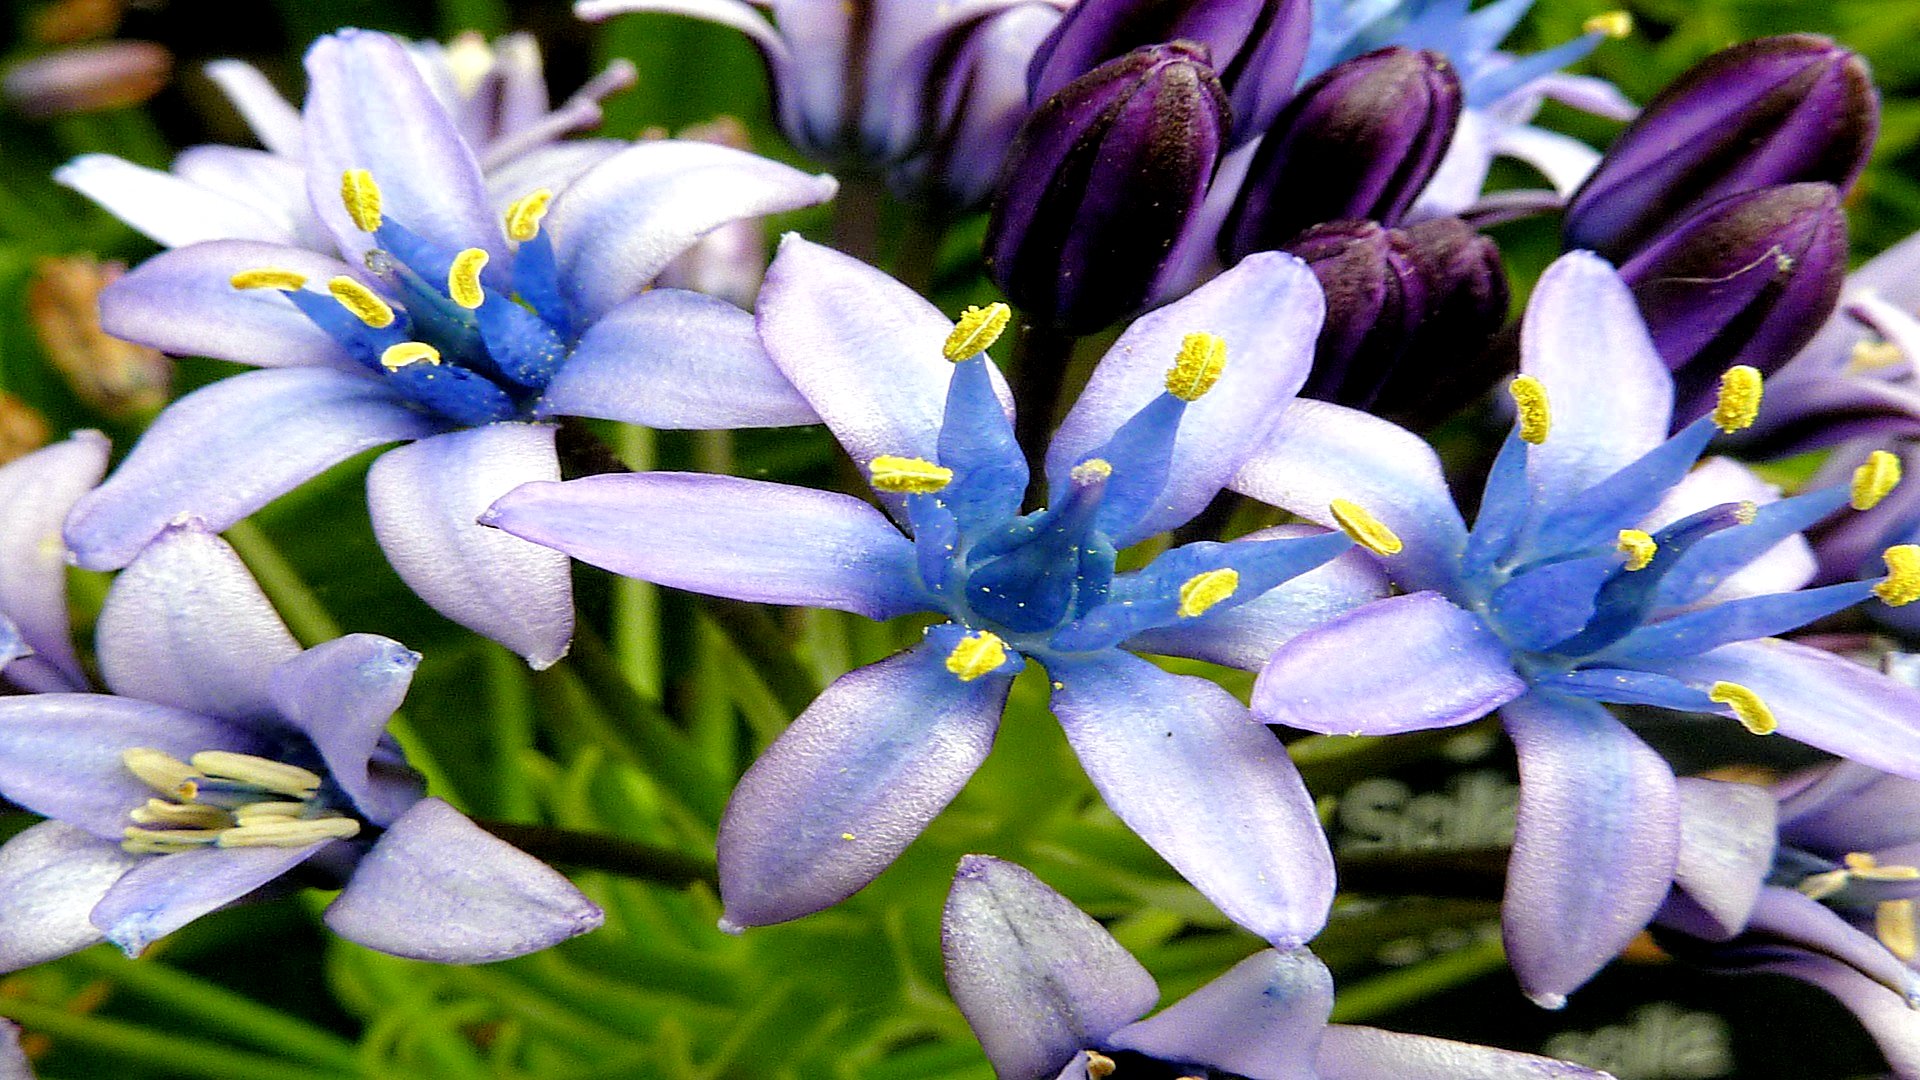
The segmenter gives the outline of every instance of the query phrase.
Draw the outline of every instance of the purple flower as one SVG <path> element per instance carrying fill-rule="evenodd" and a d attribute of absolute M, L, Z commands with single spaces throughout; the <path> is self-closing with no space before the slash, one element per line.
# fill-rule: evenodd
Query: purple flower
<path fill-rule="evenodd" d="M 296 878 L 343 889 L 324 919 L 341 936 L 398 955 L 448 962 L 485 962 L 536 951 L 600 925 L 601 911 L 561 876 L 424 793 L 384 727 L 405 694 L 419 656 L 387 638 L 356 634 L 301 651 L 231 549 L 192 522 L 163 532 L 113 583 L 97 625 L 98 656 L 110 694 L 58 692 L 0 697 L 0 796 L 49 818 L 0 847 L 0 970 L 12 971 L 109 939 L 132 953 L 205 913 Z"/>
<path fill-rule="evenodd" d="M 161 349 L 266 366 L 187 395 L 161 415 L 112 478 L 77 507 L 66 535 L 82 567 L 115 569 L 183 512 L 221 530 L 338 462 L 383 443 L 413 442 L 379 459 L 367 477 L 374 530 L 399 575 L 431 606 L 545 667 L 565 654 L 574 616 L 565 558 L 472 524 L 495 497 L 525 481 L 557 478 L 553 417 L 593 416 L 661 427 L 729 427 L 812 422 L 814 416 L 763 354 L 748 314 L 718 299 L 647 285 L 702 234 L 743 218 L 813 204 L 832 195 L 834 183 L 728 147 L 658 140 L 569 160 L 561 147 L 521 157 L 506 180 L 482 175 L 472 146 L 407 49 L 387 35 L 345 31 L 317 42 L 306 58 L 312 82 L 304 117 L 305 189 L 338 257 L 279 241 L 219 239 L 160 254 L 102 293 L 102 323 L 110 333 Z"/>
<path fill-rule="evenodd" d="M 1579 252 L 1555 262 L 1537 286 L 1521 329 L 1522 376 L 1513 385 L 1520 418 L 1492 467 L 1471 531 L 1455 508 L 1433 451 L 1401 428 L 1336 406 L 1302 402 L 1233 481 L 1236 490 L 1319 519 L 1329 490 L 1365 499 L 1406 544 L 1384 563 L 1406 594 L 1368 605 L 1287 641 L 1261 675 L 1251 701 L 1260 719 L 1326 733 L 1388 734 L 1467 722 L 1498 708 L 1519 754 L 1522 788 L 1505 911 L 1506 949 L 1527 992 L 1555 1004 L 1625 946 L 1665 896 L 1679 842 L 1678 799 L 1670 766 L 1601 704 L 1645 705 L 1735 719 L 1757 734 L 1775 732 L 1881 769 L 1920 776 L 1920 693 L 1829 654 L 1772 637 L 1876 595 L 1897 603 L 1920 597 L 1920 548 L 1892 548 L 1885 578 L 1801 590 L 1812 569 L 1797 533 L 1849 504 L 1869 506 L 1898 481 L 1898 465 L 1886 454 L 1845 484 L 1767 503 L 1745 471 L 1725 461 L 1692 468 L 1714 434 L 1750 423 L 1761 393 L 1758 372 L 1732 368 L 1715 411 L 1668 437 L 1674 385 L 1617 274 L 1596 256 Z"/>
<path fill-rule="evenodd" d="M 1005 305 L 969 310 L 956 328 L 911 290 L 853 259 L 789 236 L 769 272 L 757 317 L 768 352 L 865 471 L 886 513 L 852 496 L 729 477 L 664 472 L 526 485 L 494 504 L 488 523 L 621 574 L 732 599 L 835 608 L 879 619 L 923 611 L 945 617 L 916 648 L 839 678 L 768 750 L 736 788 L 717 841 L 726 924 L 757 925 L 799 917 L 848 897 L 886 867 L 957 793 L 988 753 L 1013 676 L 1034 659 L 1051 677 L 1053 709 L 1093 783 L 1117 814 L 1236 922 L 1288 948 L 1318 928 L 1333 894 L 1331 859 L 1305 790 L 1282 746 L 1232 696 L 1208 681 L 1165 673 L 1128 648 L 1247 666 L 1303 627 L 1379 595 L 1380 578 L 1350 555 L 1347 536 L 1299 527 L 1174 548 L 1137 572 L 1115 573 L 1115 551 L 1185 522 L 1206 507 L 1275 422 L 1306 375 L 1323 302 L 1308 270 L 1290 255 L 1259 255 L 1180 302 L 1140 318 L 1119 338 L 1058 430 L 1046 457 L 1052 508 L 1021 515 L 1028 475 L 998 372 L 982 351 L 1010 318 Z"/>
<path fill-rule="evenodd" d="M 1604 1080 L 1605 1074 L 1551 1059 L 1367 1027 L 1328 1024 L 1333 1002 L 1333 980 L 1324 965 L 1306 949 L 1261 951 L 1149 1018 L 1160 991 L 1146 969 L 1094 920 L 1026 870 L 989 856 L 971 855 L 961 861 L 944 914 L 943 938 L 947 983 L 1001 1080 L 1126 1080 L 1130 1075 L 1229 1076 L 1253 1080 Z"/>
<path fill-rule="evenodd" d="M 35 451 L 0 467 L 0 566 L 0 687 L 8 684 L 26 691 L 82 690 L 88 685 L 71 642 L 66 583 L 66 549 L 60 538 L 61 527 L 75 502 L 96 484 L 106 469 L 108 442 L 99 432 L 83 430 L 64 442 Z"/>

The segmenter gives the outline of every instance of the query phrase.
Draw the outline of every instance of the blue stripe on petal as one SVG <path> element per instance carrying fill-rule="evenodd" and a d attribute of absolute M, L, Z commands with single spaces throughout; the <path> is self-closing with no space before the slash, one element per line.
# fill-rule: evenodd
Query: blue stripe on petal
<path fill-rule="evenodd" d="M 955 365 L 937 445 L 938 463 L 955 471 L 952 481 L 939 497 L 969 534 L 1017 515 L 1030 477 L 1027 462 L 1014 437 L 1013 425 L 996 394 L 989 369 L 991 362 L 983 352 Z"/>
<path fill-rule="evenodd" d="M 1740 598 L 1676 616 L 1638 629 L 1604 652 L 1605 659 L 1628 663 L 1693 655 L 1727 644 L 1783 634 L 1851 606 L 1872 596 L 1877 583 L 1867 580 L 1787 593 Z"/>

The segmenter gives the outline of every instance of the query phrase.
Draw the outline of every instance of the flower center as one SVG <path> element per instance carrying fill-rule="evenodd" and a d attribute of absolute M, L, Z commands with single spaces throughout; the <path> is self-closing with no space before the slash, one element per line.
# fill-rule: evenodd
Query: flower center
<path fill-rule="evenodd" d="M 121 755 L 127 769 L 164 798 L 152 798 L 129 814 L 134 823 L 124 830 L 122 849 L 135 854 L 165 854 L 205 847 L 302 847 L 322 840 L 351 838 L 359 833 L 362 823 L 333 809 L 320 791 L 325 778 L 307 769 L 251 755 L 222 751 L 201 751 L 185 762 L 154 748 L 132 748 Z"/>

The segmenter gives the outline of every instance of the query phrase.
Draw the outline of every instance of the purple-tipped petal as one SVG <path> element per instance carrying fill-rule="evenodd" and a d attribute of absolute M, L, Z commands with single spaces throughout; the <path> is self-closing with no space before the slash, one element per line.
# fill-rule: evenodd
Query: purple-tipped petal
<path fill-rule="evenodd" d="M 401 707 L 421 656 L 388 638 L 367 634 L 353 634 L 318 645 L 277 665 L 271 674 L 271 697 L 277 713 L 305 733 L 319 752 L 329 775 L 374 825 L 388 826 L 419 798 L 418 789 L 406 784 L 380 784 L 370 772 L 371 761 L 393 713 Z"/>
<path fill-rule="evenodd" d="M 214 240 L 247 240 L 273 244 L 296 244 L 300 237 L 291 222 L 256 205 L 167 172 L 146 168 L 107 154 L 84 154 L 54 171 L 55 180 L 78 191 L 160 245 L 174 248 Z"/>
<path fill-rule="evenodd" d="M 1022 867 L 987 856 L 969 855 L 961 861 L 945 910 L 942 933 L 948 988 L 1002 1080 L 1050 1080 L 1084 1048 L 1100 1045 L 1111 1034 L 1150 1010 L 1159 996 L 1153 978 L 1102 926 Z"/>
<path fill-rule="evenodd" d="M 554 449 L 555 428 L 544 424 L 500 423 L 432 436 L 383 455 L 368 472 L 368 500 L 374 532 L 397 573 L 423 600 L 447 617 L 510 648 L 536 669 L 546 669 L 565 655 L 572 636 L 574 611 L 568 562 L 563 555 L 477 523 L 495 500 L 525 483 L 559 480 L 559 465 Z"/>
<path fill-rule="evenodd" d="M 324 841 L 298 848 L 266 847 L 206 848 L 144 859 L 118 879 L 91 913 L 92 924 L 130 956 L 138 956 L 149 944 L 206 914 L 241 899 L 299 865 L 332 841 Z"/>
<path fill-rule="evenodd" d="M 109 448 L 105 437 L 94 431 L 80 431 L 68 440 L 24 456 L 0 468 L 0 564 L 0 611 L 18 633 L 20 642 L 35 656 L 6 666 L 8 679 L 27 689 L 45 691 L 85 688 L 86 681 L 71 642 L 66 590 L 66 549 L 59 533 L 75 502 L 98 482 L 105 469 Z"/>
<path fill-rule="evenodd" d="M 675 289 L 653 289 L 621 305 L 590 327 L 545 391 L 537 410 L 541 416 L 568 415 L 610 419 L 661 429 L 698 429 L 803 425 L 820 422 L 816 413 L 769 358 L 750 314 L 720 299 Z"/>
<path fill-rule="evenodd" d="M 118 879 L 141 860 L 109 842 L 63 822 L 45 821 L 28 828 L 0 847 L 0 972 L 12 972 L 78 951 L 102 940 L 102 933 L 89 922 L 90 912 Z M 0 1078 L 7 1078 L 4 1055 L 0 1055 Z"/>
<path fill-rule="evenodd" d="M 1334 891 L 1332 859 L 1307 791 L 1279 739 L 1251 720 L 1243 706 L 1218 686 L 1194 677 L 1172 675 L 1126 653 L 1110 651 L 1055 664 L 1050 672 L 1056 684 L 1052 705 L 1083 767 L 1109 807 L 1229 918 L 1283 949 L 1311 940 L 1324 924 Z"/>
<path fill-rule="evenodd" d="M 153 537 L 182 514 L 193 514 L 214 531 L 225 529 L 319 473 L 358 452 L 387 443 L 432 435 L 434 421 L 397 403 L 384 386 L 373 379 L 337 371 L 297 368 L 254 372 L 217 382 L 176 402 L 161 415 L 107 482 L 78 503 L 65 534 L 79 565 L 91 569 L 113 569 L 126 565 Z"/>
<path fill-rule="evenodd" d="M 1158 1059 L 1203 1065 L 1252 1080 L 1287 1080 L 1314 1075 L 1318 1045 L 1333 1003 L 1333 982 L 1324 964 L 1304 948 L 1290 951 L 1267 950 L 1253 955 L 1159 1013 L 1114 1032 L 1107 1042 L 1116 1049 L 1136 1051 Z"/>
<path fill-rule="evenodd" d="M 1435 593 L 1423 592 L 1377 601 L 1293 638 L 1278 650 L 1256 682 L 1252 698 L 1253 712 L 1263 721 L 1326 734 L 1391 734 L 1464 723 L 1478 718 L 1525 692 L 1527 684 L 1514 670 L 1507 646 L 1478 618 Z"/>
<path fill-rule="evenodd" d="M 745 774 L 729 802 L 717 843 L 725 926 L 742 927 L 781 922 L 815 912 L 852 895 L 885 869 L 958 793 L 989 752 L 1011 680 L 997 672 L 963 682 L 948 667 L 948 651 L 929 643 L 840 677 L 802 713 Z"/>
<path fill-rule="evenodd" d="M 1772 865 L 1775 849 L 1776 808 L 1773 797 L 1766 789 L 1747 784 L 1689 778 L 1678 779 L 1681 818 L 1680 844 L 1673 885 L 1709 920 L 1717 939 L 1731 938 L 1745 926 Z"/>
<path fill-rule="evenodd" d="M 691 141 L 656 141 L 637 144 L 592 168 L 556 198 L 548 219 L 560 271 L 579 320 L 591 322 L 641 291 L 680 254 L 709 231 L 729 222 L 816 205 L 832 197 L 838 185 L 830 176 L 807 174 L 786 165 L 724 146 Z"/>
<path fill-rule="evenodd" d="M 1328 1026 L 1322 1035 L 1317 1063 L 1319 1080 L 1612 1080 L 1608 1074 L 1564 1061 L 1426 1036 L 1387 1031 L 1369 1027 L 1337 1024 Z"/>
<path fill-rule="evenodd" d="M 273 714 L 269 685 L 273 668 L 298 654 L 300 648 L 246 567 L 224 540 L 190 524 L 164 530 L 114 581 L 101 612 L 96 636 L 104 680 L 114 693 L 213 717 L 242 721 Z"/>
<path fill-rule="evenodd" d="M 257 68 L 250 64 L 232 59 L 221 59 L 206 63 L 202 72 L 218 86 L 264 146 L 273 153 L 297 160 L 304 155 L 304 137 L 300 115 Z"/>
<path fill-rule="evenodd" d="M 1107 443 L 1125 422 L 1166 391 L 1166 378 L 1187 334 L 1214 333 L 1226 342 L 1226 364 L 1216 386 L 1186 408 L 1175 442 L 1166 485 L 1152 510 L 1113 541 L 1120 547 L 1185 522 L 1207 506 L 1275 426 L 1309 371 L 1325 307 L 1313 272 L 1296 258 L 1276 252 L 1252 256 L 1184 299 L 1137 319 L 1111 348 L 1053 438 L 1045 464 L 1058 501 L 1072 467 Z"/>
<path fill-rule="evenodd" d="M 602 474 L 566 482 L 527 485 L 498 500 L 483 519 L 487 524 L 617 573 L 685 590 L 757 602 L 836 608 L 881 620 L 928 607 L 916 586 L 914 546 L 868 504 L 846 495 L 732 477 L 683 473 Z"/>
<path fill-rule="evenodd" d="M 324 914 L 328 927 L 345 938 L 394 955 L 443 963 L 485 963 L 535 952 L 601 926 L 605 914 L 561 873 L 488 833 L 446 803 L 430 798 L 419 801 L 393 824 L 358 865 L 349 884 Z"/>
<path fill-rule="evenodd" d="M 1670 889 L 1680 844 L 1680 808 L 1672 768 L 1655 752 L 1597 703 L 1531 694 L 1505 706 L 1501 713 L 1519 756 L 1521 787 L 1516 831 L 1503 908 L 1503 931 L 1507 954 L 1524 991 L 1538 1004 L 1554 1009 L 1617 955 L 1650 921 Z"/>

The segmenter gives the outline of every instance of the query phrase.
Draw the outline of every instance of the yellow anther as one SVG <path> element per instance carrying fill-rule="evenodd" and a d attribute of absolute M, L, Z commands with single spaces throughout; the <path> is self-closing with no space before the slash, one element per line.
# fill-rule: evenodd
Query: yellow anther
<path fill-rule="evenodd" d="M 1729 706 L 1737 718 L 1750 733 L 1757 735 L 1769 735 L 1777 729 L 1777 721 L 1764 701 L 1751 689 L 1736 683 L 1721 681 L 1713 683 L 1708 696 L 1712 702 Z"/>
<path fill-rule="evenodd" d="M 448 277 L 448 295 L 459 305 L 470 310 L 480 308 L 486 296 L 480 282 L 480 274 L 490 258 L 485 249 L 469 248 L 461 251 L 453 260 Z"/>
<path fill-rule="evenodd" d="M 1117 1066 L 1113 1059 L 1096 1051 L 1089 1050 L 1085 1052 L 1087 1057 L 1086 1072 L 1090 1080 L 1103 1080 L 1115 1072 Z"/>
<path fill-rule="evenodd" d="M 888 455 L 873 458 L 869 465 L 871 484 L 877 490 L 891 493 L 914 494 L 931 494 L 942 490 L 952 481 L 953 471 L 923 459 Z"/>
<path fill-rule="evenodd" d="M 1874 450 L 1864 464 L 1856 468 L 1852 476 L 1850 505 L 1857 511 L 1865 511 L 1873 508 L 1900 483 L 1902 476 L 1901 460 L 1895 455 L 1883 450 Z"/>
<path fill-rule="evenodd" d="M 328 283 L 328 291 L 338 303 L 368 326 L 377 329 L 387 328 L 395 321 L 395 314 L 392 308 L 380 297 L 361 282 L 343 275 L 332 278 Z"/>
<path fill-rule="evenodd" d="M 1232 596 L 1238 588 L 1240 577 L 1237 571 L 1229 568 L 1222 568 L 1200 573 L 1190 578 L 1180 587 L 1178 615 L 1182 618 L 1193 618 L 1201 615 Z"/>
<path fill-rule="evenodd" d="M 1903 881 L 1920 880 L 1920 868 L 1902 864 L 1880 864 L 1870 852 L 1852 852 L 1843 856 L 1843 862 L 1851 876 L 1862 880 L 1879 881 Z"/>
<path fill-rule="evenodd" d="M 998 670 L 1008 660 L 1004 640 L 989 631 L 978 631 L 960 640 L 946 660 L 946 669 L 963 682 L 968 682 Z"/>
<path fill-rule="evenodd" d="M 505 226 L 508 237 L 516 243 L 523 243 L 534 239 L 554 195 L 549 189 L 539 189 L 513 202 L 505 212 Z"/>
<path fill-rule="evenodd" d="M 230 286 L 237 290 L 270 289 L 282 291 L 298 291 L 308 282 L 306 276 L 293 271 L 274 268 L 258 268 L 237 272 L 230 279 Z"/>
<path fill-rule="evenodd" d="M 350 169 L 343 174 L 341 189 L 341 198 L 350 217 L 358 228 L 369 233 L 376 231 L 382 223 L 381 193 L 369 170 L 363 169 Z"/>
<path fill-rule="evenodd" d="M 1762 399 L 1763 378 L 1758 369 L 1745 365 L 1736 365 L 1723 373 L 1715 409 L 1712 414 L 1713 423 L 1723 432 L 1730 433 L 1742 430 L 1752 425 L 1757 417 Z"/>
<path fill-rule="evenodd" d="M 1758 504 L 1751 501 L 1743 501 L 1737 504 L 1733 512 L 1736 523 L 1740 525 L 1751 525 L 1757 519 Z"/>
<path fill-rule="evenodd" d="M 1902 606 L 1920 598 L 1920 546 L 1904 544 L 1891 547 L 1883 551 L 1883 559 L 1888 570 L 1888 576 L 1873 589 L 1874 595 L 1890 606 Z"/>
<path fill-rule="evenodd" d="M 169 826 L 198 829 L 223 828 L 233 824 L 233 816 L 219 807 L 201 804 L 182 804 L 151 798 L 146 804 L 131 811 L 130 818 L 138 824 Z"/>
<path fill-rule="evenodd" d="M 1069 474 L 1070 480 L 1074 485 L 1083 487 L 1109 478 L 1112 474 L 1112 466 L 1107 460 L 1099 458 L 1090 458 L 1073 467 Z"/>
<path fill-rule="evenodd" d="M 346 839 L 357 835 L 362 827 L 358 821 L 340 815 L 299 820 L 265 820 L 219 832 L 216 843 L 220 848 L 257 847 L 299 847 L 329 839 Z"/>
<path fill-rule="evenodd" d="M 1892 342 L 1863 340 L 1856 343 L 1851 350 L 1848 367 L 1849 374 L 1882 369 L 1894 366 L 1902 362 L 1904 355 L 1901 349 Z"/>
<path fill-rule="evenodd" d="M 1626 571 L 1638 571 L 1647 567 L 1657 552 L 1657 544 L 1651 535 L 1641 530 L 1625 529 L 1618 532 L 1617 549 L 1629 557 L 1625 567 Z"/>
<path fill-rule="evenodd" d="M 1616 40 L 1628 37 L 1633 32 L 1634 20 L 1630 13 L 1623 10 L 1614 10 L 1595 15 L 1584 22 L 1583 31 L 1590 34 L 1597 33 Z"/>
<path fill-rule="evenodd" d="M 384 350 L 380 359 L 382 366 L 388 370 L 395 371 L 413 364 L 423 362 L 434 365 L 441 364 L 441 356 L 437 349 L 423 342 L 408 341 L 393 345 Z"/>
<path fill-rule="evenodd" d="M 1920 949 L 1920 936 L 1916 935 L 1915 901 L 1911 899 L 1896 899 L 1879 902 L 1875 911 L 1875 933 L 1880 942 L 1902 962 L 1912 962 Z"/>
<path fill-rule="evenodd" d="M 203 751 L 193 755 L 189 762 L 203 774 L 257 787 L 263 790 L 305 798 L 313 794 L 323 783 L 323 777 L 307 769 L 252 755 L 223 751 Z"/>
<path fill-rule="evenodd" d="M 1508 388 L 1518 410 L 1519 437 L 1529 444 L 1538 445 L 1546 441 L 1551 427 L 1551 412 L 1546 388 L 1541 381 L 1531 375 L 1520 375 L 1512 381 Z"/>
<path fill-rule="evenodd" d="M 983 352 L 996 342 L 1010 322 L 1012 310 L 1005 303 L 995 302 L 984 307 L 970 306 L 963 311 L 943 345 L 943 354 L 949 362 L 959 363 Z"/>
<path fill-rule="evenodd" d="M 1168 371 L 1165 382 L 1166 391 L 1181 400 L 1192 402 L 1206 394 L 1217 382 L 1223 372 L 1227 357 L 1227 345 L 1223 338 L 1210 333 L 1198 332 L 1185 335 L 1173 367 Z"/>
<path fill-rule="evenodd" d="M 1388 527 L 1359 505 L 1344 499 L 1334 499 L 1330 504 L 1329 509 L 1336 522 L 1345 533 L 1358 544 L 1378 555 L 1389 556 L 1400 553 L 1404 546 L 1399 537 Z"/>
<path fill-rule="evenodd" d="M 174 795 L 200 775 L 196 769 L 169 754 L 155 749 L 135 747 L 124 750 L 121 755 L 122 762 L 128 770 L 154 790 L 167 795 Z"/>
<path fill-rule="evenodd" d="M 299 818 L 311 809 L 311 803 L 304 802 L 263 802 L 246 804 L 235 809 L 232 814 L 234 821 L 243 826 L 270 820 L 283 820 Z"/>

